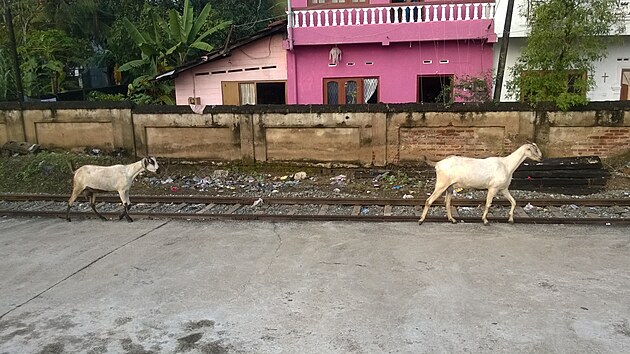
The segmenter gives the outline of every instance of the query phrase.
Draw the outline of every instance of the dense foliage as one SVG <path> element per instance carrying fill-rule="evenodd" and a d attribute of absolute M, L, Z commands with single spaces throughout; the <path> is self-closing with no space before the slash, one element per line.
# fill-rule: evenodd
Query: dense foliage
<path fill-rule="evenodd" d="M 515 98 L 527 101 L 535 105 L 544 102 L 553 102 L 562 110 L 587 102 L 586 92 L 594 86 L 592 75 L 594 71 L 594 63 L 606 56 L 609 42 L 624 30 L 623 16 L 617 0 L 548 0 L 532 2 L 529 15 L 529 34 L 526 47 L 511 70 L 512 79 L 507 84 L 508 92 Z"/>
<path fill-rule="evenodd" d="M 251 1 L 221 0 L 0 0 L 0 97 L 0 101 L 18 99 L 10 52 L 7 22 L 5 16 L 7 6 L 11 9 L 25 96 L 40 97 L 90 86 L 91 81 L 99 80 L 110 85 L 118 84 L 129 85 L 129 99 L 145 103 L 173 103 L 173 83 L 154 84 L 149 79 L 158 74 L 192 59 L 204 52 L 224 46 L 232 23 L 231 40 L 252 34 L 281 14 L 277 9 L 278 0 L 255 0 Z M 107 99 L 105 95 L 90 95 L 91 100 L 95 97 Z"/>

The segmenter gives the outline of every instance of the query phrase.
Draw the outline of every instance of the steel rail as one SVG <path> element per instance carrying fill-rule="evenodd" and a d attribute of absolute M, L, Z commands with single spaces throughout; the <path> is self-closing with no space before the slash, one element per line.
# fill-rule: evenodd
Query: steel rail
<path fill-rule="evenodd" d="M 375 205 L 408 206 L 423 206 L 426 200 L 425 198 L 411 199 L 381 198 L 322 198 L 300 197 L 289 198 L 268 197 L 262 198 L 265 204 L 280 204 L 293 205 L 316 204 L 341 205 L 360 205 L 364 206 Z M 224 197 L 197 195 L 180 195 L 176 196 L 170 195 L 139 195 L 131 197 L 132 204 L 145 203 L 159 203 L 220 204 L 253 204 L 259 197 Z M 518 205 L 525 205 L 530 204 L 540 206 L 557 206 L 566 205 L 589 206 L 630 206 L 630 198 L 597 199 L 585 198 L 578 199 L 566 198 L 530 198 L 517 200 Z M 0 194 L 0 201 L 47 201 L 64 202 L 68 200 L 69 195 L 28 194 Z M 453 206 L 476 206 L 485 203 L 485 198 L 465 199 L 453 198 L 452 202 Z M 97 202 L 120 202 L 118 195 L 110 194 L 97 194 Z M 495 199 L 493 205 L 509 206 L 509 201 L 502 199 Z M 444 200 L 437 200 L 433 205 L 444 206 Z"/>
<path fill-rule="evenodd" d="M 319 206 L 317 213 L 299 214 L 297 207 L 290 213 L 277 214 L 265 212 L 264 208 L 244 212 L 236 212 L 241 208 L 250 206 L 252 201 L 258 199 L 251 197 L 168 196 L 141 196 L 133 199 L 138 203 L 163 204 L 168 207 L 179 204 L 179 209 L 168 211 L 151 211 L 143 210 L 131 211 L 134 218 L 178 219 L 195 220 L 256 220 L 279 221 L 354 221 L 377 222 L 408 222 L 417 221 L 421 202 L 401 199 L 363 199 L 353 198 L 349 199 L 305 198 L 266 198 L 264 204 L 291 205 L 295 206 L 315 204 Z M 564 217 L 559 210 L 552 211 L 550 216 L 540 217 L 527 215 L 520 205 L 514 218 L 516 223 L 553 224 L 593 224 L 626 225 L 630 224 L 630 217 L 595 217 L 592 212 L 586 211 L 586 217 Z M 630 206 L 630 199 L 599 200 L 547 199 L 531 199 L 531 203 L 538 205 L 545 204 L 553 208 L 557 205 L 612 206 Z M 0 210 L 0 215 L 5 216 L 38 217 L 52 217 L 65 218 L 65 210 L 19 210 L 19 203 L 16 210 L 12 208 Z M 37 195 L 5 195 L 0 197 L 0 201 L 20 202 L 25 201 L 64 202 L 67 196 Z M 352 214 L 341 214 L 327 213 L 330 205 L 354 206 Z M 414 215 L 395 215 L 392 211 L 392 206 L 414 206 Z M 361 207 L 384 206 L 382 214 L 372 215 L 360 214 Z M 95 218 L 91 210 L 70 212 L 72 218 Z M 473 223 L 481 223 L 479 216 L 455 216 L 460 222 Z M 186 205 L 205 204 L 204 208 L 190 212 L 181 211 Z M 447 223 L 445 216 L 429 216 L 425 221 Z M 220 204 L 232 206 L 225 212 L 212 212 L 213 207 Z M 102 211 L 103 215 L 115 219 L 119 216 L 120 210 Z M 488 219 L 493 222 L 506 223 L 508 218 L 489 215 Z M 469 205 L 482 205 L 485 200 L 462 200 Z M 101 203 L 110 200 L 114 203 L 119 203 L 117 197 L 110 196 L 101 199 Z"/>

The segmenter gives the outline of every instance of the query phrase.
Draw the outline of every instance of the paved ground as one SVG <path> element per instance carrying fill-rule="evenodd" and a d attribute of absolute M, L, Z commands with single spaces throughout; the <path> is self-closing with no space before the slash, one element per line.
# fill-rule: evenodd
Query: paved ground
<path fill-rule="evenodd" d="M 387 224 L 357 223 L 178 222 L 140 220 L 134 223 L 88 220 L 67 223 L 57 219 L 0 219 L 0 353 L 367 353 L 502 352 L 615 353 L 630 352 L 630 228 L 574 226 L 494 224 L 488 227 L 478 224 Z"/>

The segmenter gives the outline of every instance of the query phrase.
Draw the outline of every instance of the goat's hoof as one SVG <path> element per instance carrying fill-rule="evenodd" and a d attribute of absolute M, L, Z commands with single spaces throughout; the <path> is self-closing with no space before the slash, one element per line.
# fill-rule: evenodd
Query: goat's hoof
<path fill-rule="evenodd" d="M 130 218 L 128 218 L 127 221 L 128 222 L 130 223 L 134 221 Z"/>
<path fill-rule="evenodd" d="M 418 223 L 418 225 L 422 225 L 424 220 L 419 220 Z"/>
<path fill-rule="evenodd" d="M 511 224 L 513 224 L 514 223 L 514 219 L 510 219 L 507 221 Z"/>
<path fill-rule="evenodd" d="M 71 219 L 70 218 L 66 218 L 67 223 L 68 222 L 71 222 Z"/>
<path fill-rule="evenodd" d="M 453 224 L 457 224 L 457 220 L 453 219 L 449 219 L 449 221 Z"/>
<path fill-rule="evenodd" d="M 489 224 L 488 220 L 483 220 L 483 224 L 486 226 L 489 226 Z"/>

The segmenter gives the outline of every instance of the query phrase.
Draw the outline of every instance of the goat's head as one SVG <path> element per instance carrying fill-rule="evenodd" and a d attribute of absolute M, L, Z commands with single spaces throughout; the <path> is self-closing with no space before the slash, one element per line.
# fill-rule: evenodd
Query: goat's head
<path fill-rule="evenodd" d="M 525 144 L 525 156 L 530 159 L 541 162 L 543 157 L 542 153 L 536 144 L 534 143 L 528 142 L 530 143 Z"/>
<path fill-rule="evenodd" d="M 155 157 L 145 157 L 142 161 L 143 166 L 145 170 L 151 172 L 155 173 L 159 173 L 160 171 L 158 163 Z"/>

